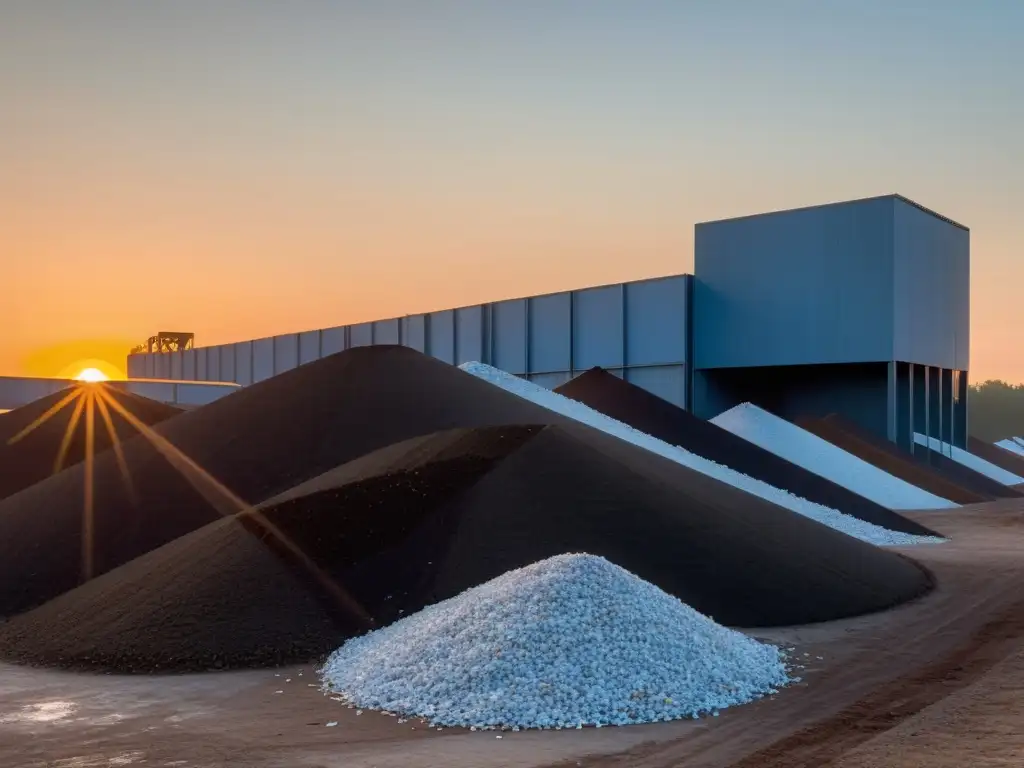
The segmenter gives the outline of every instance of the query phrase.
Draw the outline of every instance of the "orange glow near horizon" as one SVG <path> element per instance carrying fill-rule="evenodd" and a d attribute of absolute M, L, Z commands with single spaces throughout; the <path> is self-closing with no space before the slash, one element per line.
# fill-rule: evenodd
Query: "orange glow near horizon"
<path fill-rule="evenodd" d="M 570 3 L 469 3 L 451 18 L 417 2 L 399 11 L 385 3 L 309 3 L 299 13 L 283 3 L 178 3 L 106 3 L 26 2 L 0 4 L 0 89 L 6 107 L 0 153 L 0 231 L 5 295 L 0 307 L 0 376 L 72 377 L 87 366 L 123 380 L 128 351 L 162 329 L 193 332 L 200 347 L 693 270 L 694 223 L 898 192 L 971 228 L 971 380 L 1024 381 L 1018 287 L 1024 283 L 1024 174 L 1020 173 L 1024 55 L 1024 3 L 991 3 L 985 14 L 962 2 L 942 13 L 908 14 L 881 0 L 824 4 L 786 14 L 770 3 L 747 3 L 742 26 L 725 3 L 659 3 L 638 15 L 624 2 L 584 15 Z M 84 361 L 102 359 L 121 373 Z"/>

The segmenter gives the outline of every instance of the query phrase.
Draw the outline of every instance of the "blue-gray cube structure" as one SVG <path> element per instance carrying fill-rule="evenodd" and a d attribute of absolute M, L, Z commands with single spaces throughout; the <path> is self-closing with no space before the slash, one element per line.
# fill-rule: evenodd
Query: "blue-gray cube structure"
<path fill-rule="evenodd" d="M 909 448 L 914 430 L 963 446 L 966 442 L 966 392 L 969 351 L 969 229 L 896 194 L 886 196 L 698 224 L 695 231 L 695 275 L 693 303 L 693 409 L 707 419 L 740 402 L 750 401 L 789 419 L 838 413 Z"/>

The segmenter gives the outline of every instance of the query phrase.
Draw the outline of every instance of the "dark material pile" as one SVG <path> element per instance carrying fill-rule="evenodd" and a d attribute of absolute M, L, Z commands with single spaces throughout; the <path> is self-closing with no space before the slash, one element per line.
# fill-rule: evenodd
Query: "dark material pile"
<path fill-rule="evenodd" d="M 139 433 L 108 401 L 112 399 L 147 426 L 153 426 L 182 412 L 178 408 L 102 384 L 73 386 L 9 412 L 0 421 L 0 499 L 6 498 L 55 474 L 59 457 L 62 469 L 83 462 L 86 452 L 88 422 L 92 421 L 93 451 L 96 456 L 111 448 L 113 443 L 111 430 L 121 444 Z M 109 426 L 104 415 L 104 405 L 110 421 Z"/>
<path fill-rule="evenodd" d="M 239 390 L 196 411 L 187 411 L 153 430 L 247 504 L 256 504 L 353 459 L 408 438 L 453 428 L 508 424 L 576 423 L 406 346 L 370 346 L 339 353 Z M 124 454 L 135 492 L 132 498 L 112 451 L 97 457 L 93 473 L 94 507 L 91 542 L 92 576 L 99 575 L 239 509 L 218 489 L 171 464 L 148 439 L 142 438 L 124 445 Z M 83 467 L 80 463 L 0 503 L 0 618 L 27 610 L 78 585 L 83 578 Z"/>
<path fill-rule="evenodd" d="M 925 446 L 916 443 L 912 456 L 914 461 L 938 472 L 943 476 L 987 499 L 1018 498 L 1024 497 L 1024 492 L 1004 484 L 970 468 L 952 458 Z"/>
<path fill-rule="evenodd" d="M 1024 459 L 1007 450 L 993 444 L 989 444 L 974 437 L 968 437 L 967 451 L 1011 473 L 1024 477 Z"/>
<path fill-rule="evenodd" d="M 936 535 L 925 527 L 810 471 L 772 453 L 710 422 L 703 420 L 663 399 L 600 368 L 593 368 L 559 387 L 555 391 L 661 440 L 811 501 L 890 530 L 922 535 Z"/>
<path fill-rule="evenodd" d="M 313 480 L 264 505 L 260 511 L 212 523 L 9 622 L 0 629 L 0 655 L 15 661 L 128 672 L 173 671 L 270 665 L 322 657 L 352 635 L 387 623 L 514 568 L 568 551 L 599 554 L 650 581 L 722 623 L 751 626 L 822 621 L 886 608 L 924 593 L 932 585 L 926 573 L 911 560 L 860 541 L 626 443 L 574 427 L 511 426 L 447 432 L 389 447 Z"/>
<path fill-rule="evenodd" d="M 863 429 L 837 414 L 832 414 L 823 418 L 801 420 L 801 426 L 845 450 L 897 477 L 925 490 L 959 504 L 971 504 L 1002 498 L 1019 497 L 1020 493 L 921 445 L 915 445 L 913 454 Z"/>

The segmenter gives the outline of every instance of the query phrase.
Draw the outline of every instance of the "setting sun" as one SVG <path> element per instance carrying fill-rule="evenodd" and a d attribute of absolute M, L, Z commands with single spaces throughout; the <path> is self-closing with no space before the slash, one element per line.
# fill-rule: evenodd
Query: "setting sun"
<path fill-rule="evenodd" d="M 107 381 L 109 377 L 99 369 L 93 367 L 82 369 L 74 378 L 79 382 L 95 383 Z"/>

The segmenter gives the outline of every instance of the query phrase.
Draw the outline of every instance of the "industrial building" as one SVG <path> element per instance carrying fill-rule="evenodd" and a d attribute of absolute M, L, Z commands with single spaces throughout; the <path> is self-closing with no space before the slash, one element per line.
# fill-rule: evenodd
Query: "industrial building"
<path fill-rule="evenodd" d="M 968 228 L 898 195 L 885 196 L 696 224 L 694 273 L 494 302 L 207 347 L 130 354 L 128 361 L 129 378 L 252 384 L 335 352 L 371 344 L 403 344 L 453 364 L 478 360 L 552 388 L 597 365 L 707 419 L 739 403 L 750 401 L 785 418 L 839 413 L 910 449 L 915 430 L 961 447 L 966 445 L 970 253 Z"/>

